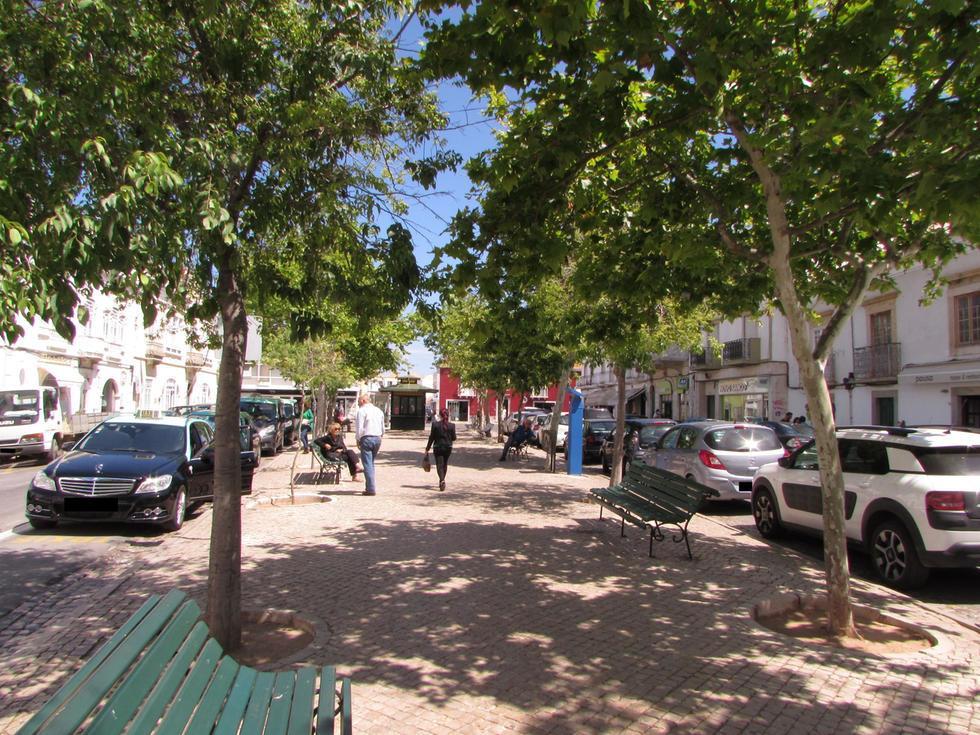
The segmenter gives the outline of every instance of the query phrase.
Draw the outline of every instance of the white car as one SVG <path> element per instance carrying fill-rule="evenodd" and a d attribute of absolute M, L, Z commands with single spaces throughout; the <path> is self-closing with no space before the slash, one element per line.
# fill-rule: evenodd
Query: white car
<path fill-rule="evenodd" d="M 950 430 L 919 428 L 852 427 L 839 429 L 837 435 L 845 485 L 845 532 L 849 542 L 870 553 L 877 576 L 887 585 L 905 589 L 924 585 L 931 567 L 973 568 L 980 565 L 980 434 Z M 775 538 L 786 528 L 821 534 L 823 529 L 821 489 L 815 445 L 811 442 L 777 463 L 763 466 L 753 480 L 752 505 L 756 525 L 763 538 Z"/>

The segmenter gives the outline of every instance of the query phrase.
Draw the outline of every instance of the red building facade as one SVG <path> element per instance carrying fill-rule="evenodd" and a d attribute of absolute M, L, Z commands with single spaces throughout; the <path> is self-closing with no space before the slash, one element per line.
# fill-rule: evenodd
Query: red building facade
<path fill-rule="evenodd" d="M 449 411 L 450 418 L 455 421 L 467 421 L 479 412 L 479 397 L 474 390 L 463 387 L 458 377 L 452 374 L 448 368 L 440 366 L 438 384 L 438 410 L 445 408 Z M 552 409 L 557 400 L 558 386 L 554 385 L 541 389 L 530 395 L 519 396 L 513 389 L 508 389 L 502 397 L 503 410 L 505 414 L 529 407 L 535 407 Z M 498 396 L 491 390 L 488 394 L 488 411 L 491 416 L 497 416 Z M 566 394 L 562 411 L 569 411 L 570 396 Z"/>

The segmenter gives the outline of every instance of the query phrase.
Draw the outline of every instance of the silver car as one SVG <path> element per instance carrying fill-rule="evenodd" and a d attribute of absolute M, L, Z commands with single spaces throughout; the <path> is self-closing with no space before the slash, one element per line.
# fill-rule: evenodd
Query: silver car
<path fill-rule="evenodd" d="M 788 454 L 773 430 L 759 425 L 705 421 L 677 425 L 664 435 L 657 444 L 657 452 L 646 461 L 678 475 L 692 478 L 719 491 L 718 500 L 742 499 L 747 501 L 751 499 L 753 475 L 762 466 L 776 461 Z"/>

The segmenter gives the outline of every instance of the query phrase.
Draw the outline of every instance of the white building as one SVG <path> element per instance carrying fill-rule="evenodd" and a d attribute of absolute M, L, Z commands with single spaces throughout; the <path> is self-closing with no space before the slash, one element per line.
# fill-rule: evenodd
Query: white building
<path fill-rule="evenodd" d="M 921 267 L 894 274 L 896 290 L 867 294 L 839 335 L 825 369 L 838 424 L 930 424 L 980 426 L 980 251 L 972 250 L 952 261 L 942 273 L 948 285 L 939 298 L 928 304 L 920 303 L 932 272 Z M 627 398 L 634 398 L 626 412 L 687 418 L 696 416 L 738 420 L 753 417 L 779 418 L 786 412 L 806 415 L 807 407 L 784 316 L 775 312 L 759 317 L 745 317 L 717 324 L 712 337 L 723 345 L 722 356 L 716 356 L 705 341 L 704 353 L 691 355 L 689 365 L 661 361 L 650 374 L 632 373 L 627 376 Z M 615 405 L 615 382 L 608 366 L 586 368 L 579 384 L 589 405 Z M 641 410 L 637 398 L 642 391 L 647 398 Z M 814 325 L 814 336 L 819 336 L 820 325 Z"/>
<path fill-rule="evenodd" d="M 157 411 L 188 403 L 210 403 L 215 401 L 219 355 L 216 351 L 196 348 L 189 343 L 186 326 L 181 318 L 160 316 L 152 327 L 144 329 L 142 312 L 137 304 L 123 304 L 106 295 L 97 294 L 83 304 L 90 316 L 85 326 L 76 321 L 76 336 L 72 343 L 59 336 L 50 324 L 37 320 L 33 323 L 22 322 L 25 335 L 13 343 L 0 342 L 0 378 L 4 389 L 45 385 L 57 388 L 61 406 L 66 415 L 144 410 Z"/>

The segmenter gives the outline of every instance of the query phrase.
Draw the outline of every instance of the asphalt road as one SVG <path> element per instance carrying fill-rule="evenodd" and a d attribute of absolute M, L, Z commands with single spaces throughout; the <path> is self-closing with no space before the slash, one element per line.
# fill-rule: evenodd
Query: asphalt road
<path fill-rule="evenodd" d="M 968 622 L 980 629 L 980 569 L 933 569 L 925 587 L 905 592 L 911 597 L 940 611 L 944 610 L 958 619 Z M 760 538 L 748 503 L 734 501 L 723 503 L 714 503 L 707 511 L 708 516 L 714 516 L 756 538 Z M 785 538 L 767 543 L 778 544 L 817 561 L 823 561 L 822 539 L 799 534 L 790 534 Z M 852 549 L 849 553 L 849 564 L 852 576 L 877 582 L 869 556 Z"/>

